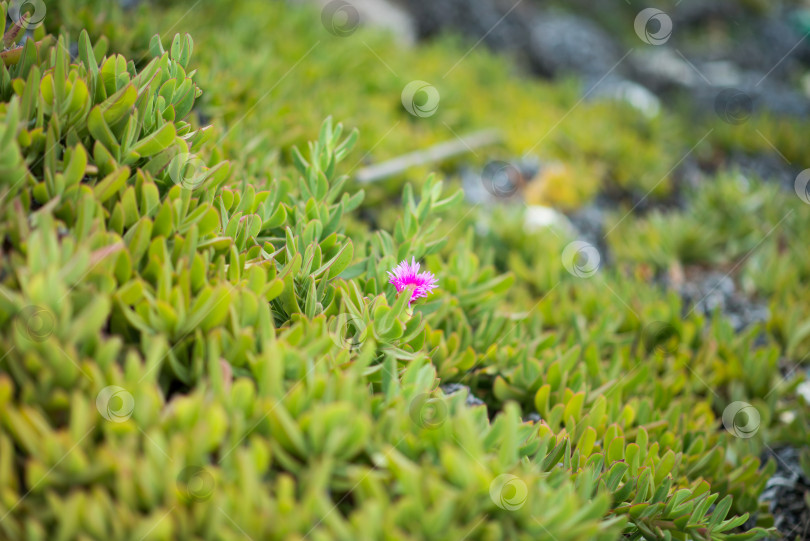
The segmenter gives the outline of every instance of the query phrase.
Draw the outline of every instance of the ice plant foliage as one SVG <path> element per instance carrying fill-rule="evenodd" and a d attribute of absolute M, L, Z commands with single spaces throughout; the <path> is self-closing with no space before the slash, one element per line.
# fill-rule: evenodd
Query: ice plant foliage
<path fill-rule="evenodd" d="M 419 272 L 420 265 L 413 257 L 410 264 L 405 260 L 388 272 L 389 278 L 389 283 L 394 285 L 399 294 L 407 288 L 411 287 L 411 297 L 408 304 L 421 297 L 427 297 L 432 290 L 437 287 L 437 281 L 433 274 L 429 271 Z"/>
<path fill-rule="evenodd" d="M 122 56 L 101 54 L 123 37 L 95 42 L 83 30 L 75 56 L 67 32 L 24 43 L 15 64 L 0 64 L 0 229 L 5 257 L 0 258 L 0 482 L 0 539 L 55 538 L 69 530 L 78 538 L 186 538 L 173 532 L 195 531 L 197 537 L 302 538 L 318 525 L 319 541 L 370 538 L 376 531 L 413 539 L 438 537 L 434 517 L 441 513 L 441 539 L 470 537 L 471 509 L 498 509 L 475 522 L 492 539 L 547 537 L 559 541 L 612 541 L 619 538 L 749 540 L 776 536 L 762 527 L 740 532 L 752 511 L 761 525 L 775 522 L 757 503 L 777 465 L 750 452 L 751 436 L 798 447 L 809 439 L 806 404 L 789 392 L 776 396 L 764 390 L 787 388 L 777 363 L 782 343 L 750 347 L 749 339 L 730 341 L 733 325 L 724 317 L 706 328 L 704 315 L 628 320 L 618 327 L 590 313 L 624 314 L 624 300 L 577 280 L 555 295 L 547 287 L 549 272 L 528 272 L 560 259 L 563 242 L 515 234 L 520 222 L 474 239 L 465 226 L 446 237 L 454 253 L 431 256 L 453 279 L 440 284 L 453 294 L 446 308 L 413 316 L 412 300 L 428 296 L 438 283 L 412 259 L 389 270 L 400 299 L 391 305 L 381 295 L 391 290 L 380 278 L 395 249 L 421 254 L 439 248 L 442 215 L 463 203 L 463 191 L 442 198 L 442 183 L 428 176 L 417 197 L 411 184 L 380 202 L 396 221 L 389 236 L 355 218 L 364 193 L 347 194 L 341 164 L 358 136 L 327 120 L 306 155 L 294 149 L 293 170 L 259 182 L 248 163 L 257 152 L 277 153 L 275 146 L 252 146 L 253 130 L 232 131 L 235 168 L 222 159 L 222 147 L 186 121 L 199 95 L 190 61 L 192 37 L 177 35 L 167 53 L 157 36 L 148 48 L 154 59 L 140 71 Z M 717 218 L 716 205 L 702 204 L 674 222 L 628 219 L 621 261 L 635 270 L 635 256 L 651 232 L 690 219 L 714 236 L 695 261 L 708 262 L 728 233 L 728 221 Z M 777 262 L 798 270 L 790 275 L 751 268 L 753 278 L 775 297 L 809 300 L 797 277 L 810 272 L 810 259 L 778 252 L 779 243 L 793 240 L 782 231 L 767 239 Z M 369 497 L 353 498 L 326 523 L 318 498 L 346 484 L 346 472 L 367 471 L 370 457 L 388 457 L 394 465 L 368 485 L 376 512 L 367 513 Z M 737 178 L 730 174 L 702 195 L 745 210 L 761 199 L 801 217 L 805 202 L 791 194 L 741 190 Z M 300 15 L 276 9 L 267 17 L 285 38 L 300 31 L 303 44 L 324 38 Z M 648 315 L 672 313 L 672 301 L 656 288 L 640 287 L 637 299 Z M 49 10 L 49 27 L 66 27 L 58 17 L 97 5 L 117 11 L 119 2 L 61 0 L 64 10 Z M 703 382 L 680 386 L 683 371 L 660 358 L 687 349 Z M 487 407 L 468 407 L 435 385 L 457 381 L 475 388 Z M 776 326 L 794 358 L 807 352 L 802 326 Z M 39 478 L 55 453 L 76 459 L 53 464 L 54 490 L 32 490 L 24 480 Z M 257 245 L 269 248 L 268 239 L 284 239 L 285 255 L 256 265 Z M 743 228 L 730 238 L 738 249 L 756 228 L 742 210 L 730 216 Z M 507 314 L 535 305 L 541 291 L 552 314 L 513 318 Z M 788 424 L 764 414 L 769 395 L 797 419 Z M 162 461 L 144 461 L 138 448 L 164 454 L 169 443 L 176 465 L 168 472 Z M 605 273 L 599 283 L 627 291 L 636 283 L 622 273 Z M 262 509 L 282 506 L 293 510 L 285 524 L 260 517 Z M 509 240 L 508 274 L 486 261 Z M 203 155 L 207 169 L 170 164 L 174 156 Z M 234 446 L 228 427 L 254 426 L 267 424 Z M 405 456 L 390 457 L 390 440 L 418 439 Z M 706 388 L 736 399 L 720 414 Z M 211 521 L 202 508 L 216 503 L 229 520 Z M 226 0 L 215 0 L 210 16 L 233 15 Z M 188 388 L 177 408 L 155 401 Z M 84 368 L 104 376 L 97 386 L 82 383 Z M 136 427 L 124 448 L 115 426 Z M 194 451 L 196 433 L 205 433 L 205 457 Z M 97 520 L 75 520 L 78 505 L 93 512 Z M 627 366 L 639 366 L 635 378 L 614 379 Z M 254 15 L 266 11 L 261 0 L 245 0 Z M 193 348 L 169 346 L 193 332 Z M 138 490 L 117 490 L 130 484 L 132 471 L 139 472 Z M 215 64 L 217 40 L 203 39 Z M 541 428 L 524 421 L 532 412 L 544 420 Z M 5 21 L 10 2 L 0 0 L 0 21 Z M 226 98 L 232 81 L 227 79 L 216 97 Z M 663 263 L 685 259 L 667 251 Z M 672 422 L 686 412 L 694 423 Z M 462 491 L 457 480 L 477 479 Z M 282 129 L 310 131 L 294 122 Z M 776 314 L 787 323 L 789 305 Z"/>

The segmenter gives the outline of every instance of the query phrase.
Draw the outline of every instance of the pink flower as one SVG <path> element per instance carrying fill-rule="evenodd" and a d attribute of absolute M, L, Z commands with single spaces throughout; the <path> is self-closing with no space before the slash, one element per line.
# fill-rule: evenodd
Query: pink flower
<path fill-rule="evenodd" d="M 394 285 L 399 294 L 407 288 L 411 287 L 411 297 L 409 301 L 409 305 L 415 300 L 421 297 L 427 297 L 432 290 L 437 287 L 437 280 L 431 272 L 419 272 L 420 264 L 416 262 L 414 257 L 409 265 L 406 259 L 388 273 L 390 278 L 388 282 Z"/>

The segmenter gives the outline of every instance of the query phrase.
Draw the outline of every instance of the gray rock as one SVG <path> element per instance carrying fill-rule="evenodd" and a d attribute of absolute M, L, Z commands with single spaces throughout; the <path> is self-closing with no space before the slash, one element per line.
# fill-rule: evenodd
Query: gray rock
<path fill-rule="evenodd" d="M 733 280 L 725 274 L 715 271 L 712 271 L 692 277 L 682 283 L 678 284 L 671 284 L 679 293 L 683 299 L 687 310 L 693 310 L 710 318 L 717 311 L 727 318 L 735 331 L 740 332 L 752 324 L 767 321 L 770 316 L 767 306 L 749 299 L 741 292 L 737 290 Z"/>
<path fill-rule="evenodd" d="M 477 204 L 516 203 L 520 202 L 523 188 L 537 176 L 541 167 L 540 161 L 535 157 L 523 157 L 508 161 L 492 160 L 481 169 L 475 169 L 465 166 L 460 169 L 461 182 L 465 196 L 470 203 Z"/>
<path fill-rule="evenodd" d="M 798 385 L 796 389 L 797 394 L 803 398 L 807 404 L 810 404 L 810 371 L 808 371 L 805 376 L 807 379 Z"/>
<path fill-rule="evenodd" d="M 576 236 L 576 230 L 564 213 L 562 213 L 553 208 L 539 205 L 527 206 L 524 219 L 524 227 L 526 231 L 536 231 L 548 228 L 552 228 L 561 231 L 567 235 L 572 237 Z"/>
<path fill-rule="evenodd" d="M 775 73 L 747 70 L 730 60 L 713 60 L 709 61 L 687 56 L 683 53 L 666 47 L 658 47 L 651 50 L 644 50 L 632 55 L 633 78 L 657 93 L 675 93 L 686 94 L 700 111 L 714 111 L 719 120 L 733 124 L 743 124 L 752 115 L 760 111 L 766 111 L 780 115 L 804 117 L 810 115 L 810 101 L 799 91 L 780 79 Z"/>
<path fill-rule="evenodd" d="M 542 421 L 542 420 L 541 416 L 537 413 L 536 412 L 532 412 L 523 417 L 523 421 L 526 422 L 538 423 Z"/>
<path fill-rule="evenodd" d="M 788 85 L 780 82 L 765 73 L 753 72 L 742 72 L 738 77 L 739 84 L 733 87 L 718 86 L 706 84 L 704 80 L 693 86 L 691 91 L 693 100 L 699 110 L 714 110 L 719 120 L 734 124 L 741 124 L 747 121 L 750 116 L 765 111 L 779 115 L 794 117 L 804 117 L 810 115 L 810 101 L 802 93 Z"/>
<path fill-rule="evenodd" d="M 288 0 L 291 4 L 311 3 L 321 8 L 322 22 L 327 30 L 334 34 L 336 28 L 340 31 L 335 35 L 351 36 L 357 28 L 363 25 L 385 29 L 402 45 L 412 45 L 416 40 L 417 35 L 416 26 L 412 16 L 407 11 L 397 4 L 389 0 Z"/>
<path fill-rule="evenodd" d="M 675 88 L 688 88 L 701 85 L 703 82 L 700 76 L 674 49 L 667 47 L 656 47 L 637 50 L 632 53 L 629 60 L 636 80 L 658 92 Z"/>
<path fill-rule="evenodd" d="M 550 76 L 566 73 L 571 73 L 591 77 L 601 77 L 608 73 L 621 58 L 618 46 L 608 33 L 588 19 L 571 14 L 555 14 L 547 12 L 537 16 L 531 26 L 529 54 L 533 65 L 540 73 Z"/>
<path fill-rule="evenodd" d="M 754 86 L 750 86 L 750 81 L 743 89 L 752 94 L 755 106 L 759 105 L 761 109 L 780 115 L 792 117 L 805 117 L 810 115 L 810 102 L 805 96 L 788 85 L 775 80 L 770 75 L 761 83 L 754 82 Z M 751 79 L 761 80 L 757 73 Z"/>
<path fill-rule="evenodd" d="M 770 511 L 774 516 L 774 526 L 788 539 L 792 539 L 801 534 L 810 530 L 810 511 L 804 497 L 805 493 L 810 490 L 810 481 L 802 471 L 799 457 L 800 449 L 793 447 L 785 447 L 774 449 L 768 447 L 761 458 L 763 462 L 769 459 L 775 459 L 777 469 L 774 475 L 766 483 L 765 488 L 760 496 L 760 501 L 767 503 Z M 751 523 L 756 517 L 752 517 Z"/>
<path fill-rule="evenodd" d="M 359 14 L 361 24 L 384 29 L 396 37 L 399 43 L 410 45 L 416 42 L 417 28 L 412 16 L 404 9 L 398 5 L 387 0 L 351 0 L 351 4 L 356 8 Z"/>
<path fill-rule="evenodd" d="M 609 100 L 627 103 L 647 118 L 652 118 L 658 115 L 661 109 L 661 103 L 657 96 L 640 84 L 625 79 L 608 77 L 595 83 L 584 92 L 589 100 Z"/>
<path fill-rule="evenodd" d="M 810 62 L 810 43 L 794 25 L 788 23 L 784 14 L 778 17 L 760 18 L 753 19 L 751 31 L 745 33 L 743 38 L 735 42 L 731 59 L 746 69 L 766 73 L 770 72 L 769 78 L 776 80 L 786 80 L 791 74 L 801 69 L 803 64 Z"/>
<path fill-rule="evenodd" d="M 528 28 L 523 22 L 526 17 L 525 12 L 530 9 L 528 4 L 515 7 L 513 3 L 497 0 L 401 0 L 401 4 L 405 6 L 413 15 L 419 37 L 430 37 L 448 29 L 452 29 L 471 39 L 473 44 L 479 40 L 494 50 L 510 50 L 520 52 L 528 45 Z"/>
<path fill-rule="evenodd" d="M 596 247 L 600 254 L 602 266 L 608 264 L 610 260 L 610 252 L 605 237 L 604 225 L 607 214 L 606 207 L 600 204 L 598 200 L 597 201 L 568 214 L 568 218 L 577 232 L 577 237 Z"/>
<path fill-rule="evenodd" d="M 701 72 L 706 79 L 714 86 L 721 87 L 734 87 L 741 84 L 743 74 L 740 67 L 733 62 L 726 60 L 718 60 L 701 63 Z"/>
<path fill-rule="evenodd" d="M 714 20 L 721 21 L 726 21 L 730 19 L 738 19 L 746 15 L 740 1 L 732 0 L 716 0 L 712 2 L 706 2 L 702 0 L 680 0 L 677 5 L 677 9 L 672 11 L 671 15 L 676 26 L 691 29 L 704 25 Z"/>
<path fill-rule="evenodd" d="M 474 395 L 472 393 L 469 387 L 465 385 L 457 383 L 450 383 L 446 384 L 440 385 L 440 389 L 448 396 L 461 392 L 466 391 L 466 399 L 465 404 L 470 407 L 486 405 L 485 403 Z"/>
<path fill-rule="evenodd" d="M 752 155 L 748 155 L 741 152 L 733 152 L 728 159 L 727 167 L 737 168 L 744 177 L 753 177 L 763 181 L 776 183 L 785 190 L 793 193 L 796 176 L 800 170 L 788 164 L 779 156 L 774 153 Z"/>

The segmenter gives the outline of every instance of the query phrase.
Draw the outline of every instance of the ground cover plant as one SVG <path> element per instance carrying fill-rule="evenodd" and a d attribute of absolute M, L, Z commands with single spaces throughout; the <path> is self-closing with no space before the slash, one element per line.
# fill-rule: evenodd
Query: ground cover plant
<path fill-rule="evenodd" d="M 721 167 L 708 182 L 682 187 L 671 172 L 692 146 L 700 159 L 742 145 L 754 152 L 771 152 L 769 140 L 801 167 L 805 158 L 796 140 L 801 121 L 752 117 L 754 133 L 691 124 L 671 114 L 626 122 L 628 110 L 598 102 L 578 104 L 577 81 L 534 82 L 482 49 L 460 59 L 469 46 L 453 37 L 403 52 L 380 30 L 359 29 L 354 43 L 330 32 L 317 8 L 255 2 L 120 9 L 90 1 L 49 4 L 43 19 L 21 14 L 19 3 L 0 3 L 5 47 L 0 82 L 0 539 L 759 539 L 777 535 L 770 506 L 760 497 L 780 463 L 767 450 L 805 445 L 809 437 L 803 363 L 810 350 L 806 282 L 810 269 L 801 234 L 810 224 L 806 195 Z M 607 220 L 600 250 L 561 227 L 527 228 L 517 206 L 470 203 L 445 162 L 436 174 L 413 168 L 382 183 L 361 185 L 353 176 L 359 166 L 492 125 L 502 131 L 501 156 L 537 151 L 563 164 L 536 201 L 575 209 L 614 189 L 624 194 Z M 714 289 L 691 299 L 676 288 L 709 268 L 731 280 L 745 300 L 767 306 L 768 318 L 743 326 L 712 304 Z M 415 115 L 402 98 L 404 80 L 436 80 L 453 68 L 441 89 L 441 115 Z M 661 208 L 635 213 L 633 194 L 648 194 Z M 800 475 L 810 475 L 810 456 L 803 450 Z M 560 131 L 543 135 L 566 114 Z"/>

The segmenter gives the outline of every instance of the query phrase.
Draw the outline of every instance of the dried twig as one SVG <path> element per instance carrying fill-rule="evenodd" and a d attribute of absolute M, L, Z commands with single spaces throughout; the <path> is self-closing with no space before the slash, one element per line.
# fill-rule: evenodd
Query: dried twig
<path fill-rule="evenodd" d="M 396 175 L 412 167 L 429 163 L 442 161 L 456 155 L 472 151 L 473 149 L 497 143 L 502 139 L 497 130 L 491 129 L 473 133 L 455 140 L 447 141 L 422 150 L 412 152 L 381 163 L 372 165 L 359 170 L 355 177 L 359 183 L 370 183 Z"/>
<path fill-rule="evenodd" d="M 29 14 L 25 13 L 6 31 L 3 37 L 3 44 L 5 49 L 12 47 L 15 43 L 20 33 L 26 28 L 28 20 L 31 16 Z"/>

